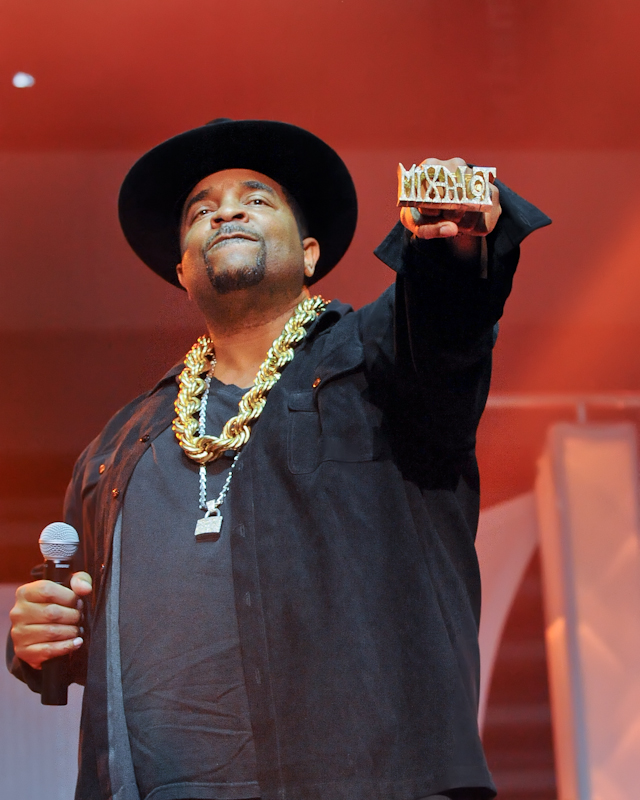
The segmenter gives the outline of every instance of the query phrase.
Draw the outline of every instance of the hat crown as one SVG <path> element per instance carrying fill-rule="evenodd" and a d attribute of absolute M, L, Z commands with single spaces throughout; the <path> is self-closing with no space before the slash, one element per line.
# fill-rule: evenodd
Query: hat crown
<path fill-rule="evenodd" d="M 357 199 L 354 185 L 346 165 L 332 148 L 312 133 L 291 124 L 265 120 L 234 120 L 227 118 L 216 118 L 210 122 L 165 141 L 145 154 L 133 165 L 122 185 L 119 198 L 119 217 L 125 237 L 142 261 L 172 284 L 180 287 L 175 266 L 181 261 L 179 215 L 185 199 L 196 184 L 208 175 L 224 170 L 241 168 L 268 175 L 295 198 L 308 224 L 309 234 L 320 242 L 320 255 L 312 281 L 316 281 L 332 269 L 344 254 L 353 236 L 357 218 Z"/>

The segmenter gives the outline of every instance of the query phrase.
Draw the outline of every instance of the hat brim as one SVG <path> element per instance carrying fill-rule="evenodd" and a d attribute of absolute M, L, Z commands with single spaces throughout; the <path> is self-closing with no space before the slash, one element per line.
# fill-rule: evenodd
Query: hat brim
<path fill-rule="evenodd" d="M 280 184 L 295 198 L 306 218 L 309 234 L 319 241 L 321 254 L 311 284 L 326 275 L 344 255 L 353 237 L 357 220 L 357 200 L 355 188 L 347 167 L 337 153 L 319 138 L 304 129 L 282 122 L 259 120 L 224 120 L 202 126 L 169 139 L 142 156 L 133 166 L 125 178 L 119 194 L 119 218 L 125 237 L 140 259 L 164 279 L 179 287 L 176 268 L 181 259 L 179 237 L 180 216 L 185 199 L 194 186 L 207 176 L 225 169 L 241 168 L 260 172 Z"/>

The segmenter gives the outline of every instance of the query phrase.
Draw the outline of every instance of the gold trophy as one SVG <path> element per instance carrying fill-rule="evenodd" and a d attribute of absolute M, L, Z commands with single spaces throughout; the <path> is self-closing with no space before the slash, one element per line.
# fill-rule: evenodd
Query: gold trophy
<path fill-rule="evenodd" d="M 429 207 L 438 210 L 451 210 L 485 212 L 492 209 L 490 185 L 496 177 L 495 167 L 459 166 L 453 172 L 442 164 L 426 165 L 414 165 L 408 170 L 400 163 L 398 167 L 398 206 Z"/>

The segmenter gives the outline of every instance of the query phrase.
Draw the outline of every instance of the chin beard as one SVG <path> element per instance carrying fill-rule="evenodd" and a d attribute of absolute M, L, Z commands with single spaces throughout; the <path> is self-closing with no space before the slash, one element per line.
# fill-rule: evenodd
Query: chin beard
<path fill-rule="evenodd" d="M 266 270 L 266 248 L 263 240 L 254 264 L 222 272 L 216 272 L 208 257 L 208 252 L 204 257 L 208 277 L 211 284 L 218 294 L 225 294 L 257 285 L 263 280 Z"/>

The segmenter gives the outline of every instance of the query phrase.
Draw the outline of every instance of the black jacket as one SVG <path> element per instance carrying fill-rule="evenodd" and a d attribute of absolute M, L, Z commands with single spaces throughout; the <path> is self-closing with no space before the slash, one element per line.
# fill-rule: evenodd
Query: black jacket
<path fill-rule="evenodd" d="M 264 800 L 413 800 L 453 787 L 482 787 L 492 797 L 493 785 L 484 760 L 476 723 L 479 679 L 477 636 L 480 606 L 480 583 L 474 541 L 480 501 L 474 439 L 489 387 L 494 328 L 510 290 L 522 238 L 550 220 L 502 185 L 503 216 L 489 240 L 489 275 L 481 279 L 477 264 L 451 261 L 445 242 L 417 242 L 398 224 L 375 253 L 398 273 L 396 283 L 373 303 L 357 311 L 334 301 L 308 329 L 308 334 L 274 388 L 237 465 L 227 501 L 236 524 L 231 534 L 234 581 L 243 662 L 258 763 L 258 776 Z M 89 644 L 74 656 L 72 680 L 85 683 L 78 799 L 111 797 L 107 760 L 104 576 L 109 571 L 110 540 L 132 471 L 148 444 L 172 422 L 178 364 L 148 393 L 121 410 L 78 460 L 67 496 L 67 520 L 80 531 L 83 550 L 78 564 L 95 578 Z M 13 670 L 37 691 L 38 675 L 14 660 Z"/>

